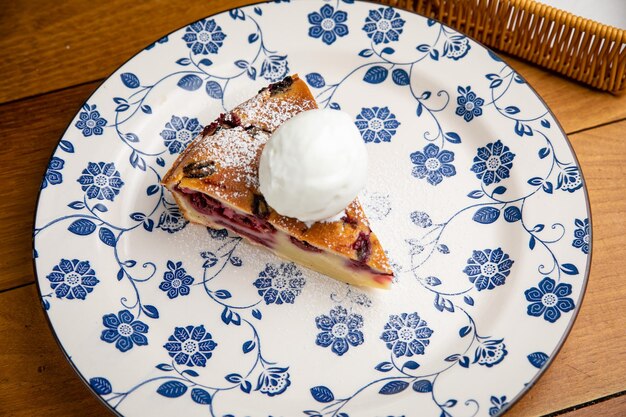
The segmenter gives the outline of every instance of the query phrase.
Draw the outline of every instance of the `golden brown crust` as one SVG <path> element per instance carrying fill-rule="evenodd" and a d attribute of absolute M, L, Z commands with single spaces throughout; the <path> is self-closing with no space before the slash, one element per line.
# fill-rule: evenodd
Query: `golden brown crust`
<path fill-rule="evenodd" d="M 233 109 L 229 115 L 223 115 L 197 137 L 179 157 L 165 176 L 162 182 L 173 193 L 178 201 L 183 196 L 176 189 L 186 189 L 207 194 L 225 205 L 250 215 L 259 215 L 254 205 L 265 204 L 258 190 L 258 164 L 263 147 L 271 134 L 282 123 L 300 112 L 316 108 L 317 105 L 306 84 L 294 74 L 291 82 L 272 89 L 276 84 L 262 90 L 254 97 Z M 332 222 L 318 222 L 309 227 L 299 220 L 283 216 L 264 205 L 264 218 L 274 227 L 298 239 L 323 250 L 329 250 L 354 261 L 364 263 L 371 268 L 386 274 L 392 274 L 386 256 L 363 211 L 359 201 L 355 199 L 346 209 L 343 220 Z M 356 241 L 366 236 L 368 248 L 364 253 Z"/>

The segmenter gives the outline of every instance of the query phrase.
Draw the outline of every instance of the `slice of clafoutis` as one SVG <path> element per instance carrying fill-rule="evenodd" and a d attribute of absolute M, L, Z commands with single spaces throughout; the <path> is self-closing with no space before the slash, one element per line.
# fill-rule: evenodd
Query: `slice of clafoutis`
<path fill-rule="evenodd" d="M 191 222 L 214 228 L 225 228 L 245 238 L 251 243 L 267 248 L 279 256 L 341 281 L 360 286 L 390 288 L 393 274 L 381 244 L 373 232 L 358 200 L 354 200 L 345 210 L 345 215 L 338 221 L 313 223 L 310 227 L 299 220 L 281 215 L 268 206 L 259 190 L 258 179 L 258 167 L 261 151 L 272 133 L 284 122 L 300 112 L 318 107 L 307 86 L 296 74 L 260 90 L 258 94 L 235 108 L 229 114 L 222 114 L 201 132 L 178 158 L 163 179 L 163 183 L 172 193 L 186 218 Z"/>

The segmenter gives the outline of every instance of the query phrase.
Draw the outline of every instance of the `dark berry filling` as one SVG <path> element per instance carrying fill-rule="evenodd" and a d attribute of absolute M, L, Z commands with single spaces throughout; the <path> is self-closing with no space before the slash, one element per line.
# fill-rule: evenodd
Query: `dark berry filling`
<path fill-rule="evenodd" d="M 365 263 L 363 262 L 353 260 L 349 260 L 347 263 L 348 266 L 353 269 L 359 271 L 368 271 L 373 274 L 373 279 L 377 282 L 382 285 L 387 285 L 392 282 L 393 277 L 393 273 L 381 273 L 374 270 Z"/>
<path fill-rule="evenodd" d="M 366 263 L 362 261 L 352 260 L 348 260 L 348 265 L 352 268 L 358 270 L 362 270 L 371 271 L 371 267 L 369 267 Z"/>
<path fill-rule="evenodd" d="M 357 225 L 357 219 L 347 214 L 340 219 L 345 223 L 355 226 Z"/>
<path fill-rule="evenodd" d="M 241 120 L 239 116 L 233 112 L 229 112 L 231 113 L 223 113 L 218 117 L 217 122 L 221 124 L 223 126 L 229 128 L 233 128 L 241 125 Z"/>
<path fill-rule="evenodd" d="M 217 119 L 213 122 L 203 128 L 202 132 L 202 136 L 209 136 L 213 135 L 218 131 L 223 128 L 233 128 L 241 125 L 241 120 L 239 116 L 233 112 L 228 113 L 221 113 Z"/>
<path fill-rule="evenodd" d="M 371 254 L 371 245 L 370 238 L 369 234 L 364 232 L 360 232 L 357 238 L 352 245 L 352 248 L 356 251 L 358 260 L 359 262 L 364 263 L 368 260 Z"/>
<path fill-rule="evenodd" d="M 259 194 L 255 194 L 254 197 L 252 210 L 255 216 L 263 219 L 267 219 L 269 217 L 270 213 L 269 207 L 266 201 L 263 196 Z"/>
<path fill-rule="evenodd" d="M 268 238 L 271 235 L 265 235 L 265 238 L 261 238 L 260 236 L 249 231 L 243 228 L 238 227 L 230 222 L 218 220 L 217 223 L 231 230 L 236 233 L 262 245 L 266 246 L 271 247 L 273 243 L 273 239 Z"/>
<path fill-rule="evenodd" d="M 284 79 L 278 82 L 270 84 L 268 88 L 269 88 L 270 94 L 273 95 L 283 92 L 289 88 L 293 83 L 293 80 L 291 76 L 286 76 Z"/>
<path fill-rule="evenodd" d="M 243 214 L 225 206 L 219 201 L 205 194 L 183 188 L 177 188 L 178 191 L 186 195 L 189 201 L 196 211 L 208 215 L 220 218 L 214 222 L 227 228 L 238 234 L 264 246 L 272 247 L 275 243 L 274 238 L 276 230 L 269 222 L 258 216 Z M 391 280 L 394 274 L 384 274 L 373 271 L 366 263 L 371 253 L 371 246 L 369 234 L 361 232 L 352 246 L 357 252 L 358 260 L 348 260 L 347 265 L 356 270 L 369 271 L 376 275 L 372 279 L 383 285 L 387 285 Z M 303 241 L 290 236 L 291 243 L 306 251 L 318 253 L 323 251 Z"/>
<path fill-rule="evenodd" d="M 290 239 L 293 244 L 303 250 L 306 251 L 317 253 L 319 253 L 323 252 L 322 250 L 313 246 L 307 242 L 298 239 L 290 235 Z"/>
<path fill-rule="evenodd" d="M 240 213 L 230 208 L 225 206 L 217 200 L 205 194 L 183 189 L 178 189 L 183 193 L 187 194 L 190 202 L 196 211 L 208 215 L 216 216 L 222 219 L 217 221 L 220 225 L 225 226 L 237 233 L 269 247 L 272 242 L 269 236 L 277 231 L 270 223 L 263 219 L 256 216 Z M 259 234 L 267 235 L 265 239 L 261 238 Z"/>
<path fill-rule="evenodd" d="M 202 136 L 210 136 L 216 133 L 216 132 L 219 128 L 220 127 L 218 122 L 214 121 L 208 125 L 203 128 L 202 132 Z"/>
<path fill-rule="evenodd" d="M 199 161 L 190 163 L 183 167 L 183 171 L 184 175 L 188 178 L 203 178 L 214 174 L 217 170 L 214 161 Z"/>
<path fill-rule="evenodd" d="M 379 274 L 374 277 L 374 280 L 380 284 L 385 285 L 387 285 L 391 283 L 393 278 L 393 274 Z"/>

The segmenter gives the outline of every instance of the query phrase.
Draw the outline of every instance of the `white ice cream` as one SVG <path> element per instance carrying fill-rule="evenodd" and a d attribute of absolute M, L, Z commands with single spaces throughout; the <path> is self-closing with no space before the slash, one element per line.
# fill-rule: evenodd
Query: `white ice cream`
<path fill-rule="evenodd" d="M 276 130 L 265 146 L 260 159 L 259 174 L 260 190 L 269 206 L 282 215 L 295 218 L 308 223 L 328 219 L 343 211 L 365 186 L 367 170 L 367 150 L 359 132 L 350 116 L 342 111 L 323 109 L 302 112 L 284 123 Z"/>

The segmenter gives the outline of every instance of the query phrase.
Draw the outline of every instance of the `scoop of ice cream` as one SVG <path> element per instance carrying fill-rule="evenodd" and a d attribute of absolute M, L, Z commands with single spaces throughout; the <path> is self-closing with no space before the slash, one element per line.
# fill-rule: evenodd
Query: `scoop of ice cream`
<path fill-rule="evenodd" d="M 367 151 L 359 132 L 349 115 L 341 111 L 324 109 L 304 111 L 287 121 L 278 128 L 267 142 L 260 158 L 259 173 L 260 190 L 269 206 L 282 215 L 296 218 L 304 222 L 314 222 L 328 219 L 342 212 L 365 186 L 367 170 Z"/>

